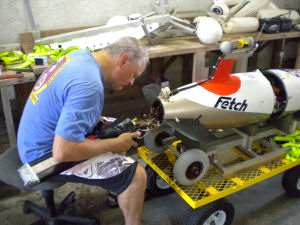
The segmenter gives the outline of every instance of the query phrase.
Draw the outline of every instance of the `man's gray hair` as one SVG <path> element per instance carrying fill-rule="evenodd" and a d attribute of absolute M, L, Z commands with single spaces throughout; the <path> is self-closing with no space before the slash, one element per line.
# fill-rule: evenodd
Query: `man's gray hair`
<path fill-rule="evenodd" d="M 130 62 L 136 66 L 140 66 L 145 62 L 149 63 L 149 57 L 148 52 L 144 44 L 139 40 L 133 37 L 123 37 L 118 40 L 110 45 L 104 48 L 105 52 L 106 50 L 110 56 L 115 57 L 119 57 L 123 55 L 124 54 L 129 54 L 130 56 Z"/>

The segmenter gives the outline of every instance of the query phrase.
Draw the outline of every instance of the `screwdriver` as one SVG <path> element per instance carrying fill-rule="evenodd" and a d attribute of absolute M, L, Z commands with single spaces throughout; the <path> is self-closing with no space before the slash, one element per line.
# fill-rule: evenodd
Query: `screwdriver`
<path fill-rule="evenodd" d="M 6 79 L 17 78 L 21 78 L 25 76 L 22 74 L 12 74 L 10 75 L 0 75 L 0 79 Z"/>

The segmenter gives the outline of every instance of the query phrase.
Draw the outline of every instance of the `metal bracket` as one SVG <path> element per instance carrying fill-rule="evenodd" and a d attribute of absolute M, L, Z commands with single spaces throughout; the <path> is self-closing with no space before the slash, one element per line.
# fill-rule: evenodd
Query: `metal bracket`
<path fill-rule="evenodd" d="M 176 33 L 170 27 L 174 27 L 186 33 L 194 35 L 195 33 L 195 29 L 193 25 L 187 21 L 174 17 L 169 14 L 169 9 L 168 0 L 154 0 L 154 7 L 156 7 L 156 11 L 159 15 L 152 16 L 156 12 L 152 12 L 136 20 L 130 21 L 124 24 L 100 26 L 62 34 L 44 38 L 35 38 L 35 45 L 50 44 L 52 49 L 63 48 L 67 48 L 71 46 L 77 46 L 81 48 L 101 49 L 112 43 L 115 39 L 115 37 L 132 36 L 138 39 L 146 37 L 150 44 L 155 44 L 163 38 Z M 29 2 L 29 0 L 24 0 L 27 5 L 29 17 L 30 17 L 33 30 L 37 30 L 33 18 Z M 158 32 L 151 37 L 151 33 L 163 26 L 167 29 L 160 33 Z"/>
<path fill-rule="evenodd" d="M 99 44 L 99 37 L 103 41 L 103 45 L 100 47 L 104 47 L 108 42 L 104 40 L 108 38 L 110 42 L 112 37 L 113 37 L 122 35 L 122 31 L 127 36 L 129 32 L 132 36 L 134 31 L 138 37 L 135 38 L 140 38 L 145 35 L 140 33 L 143 32 L 143 26 L 146 26 L 149 33 L 156 29 L 162 24 L 168 23 L 171 21 L 171 17 L 168 15 L 158 15 L 154 16 L 148 17 L 143 17 L 139 20 L 130 21 L 126 24 L 112 25 L 99 26 L 82 30 L 61 34 L 39 39 L 35 41 L 35 45 L 48 44 L 53 44 L 52 49 L 56 42 L 56 45 L 74 40 L 78 40 L 78 42 L 84 42 L 84 38 L 88 43 L 90 37 L 90 41 L 96 38 Z M 97 35 L 103 35 L 100 37 Z M 115 33 L 115 35 L 111 35 Z"/>
<path fill-rule="evenodd" d="M 152 46 L 154 43 L 154 42 L 151 37 L 149 32 L 144 22 L 144 18 L 142 18 L 141 21 L 141 25 L 148 41 Z"/>

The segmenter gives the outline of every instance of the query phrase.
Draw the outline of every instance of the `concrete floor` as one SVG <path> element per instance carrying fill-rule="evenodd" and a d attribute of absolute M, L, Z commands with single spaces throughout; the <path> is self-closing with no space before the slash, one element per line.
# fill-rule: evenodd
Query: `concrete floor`
<path fill-rule="evenodd" d="M 227 198 L 233 205 L 235 209 L 235 216 L 232 225 L 296 225 L 300 224 L 300 199 L 292 198 L 286 195 L 281 185 L 281 174 L 280 174 L 265 181 L 229 196 Z M 105 205 L 106 195 L 104 190 L 96 187 L 79 184 L 67 184 L 55 190 L 55 200 L 58 204 L 71 190 L 77 193 L 76 201 L 71 208 L 75 210 L 76 214 L 96 217 L 101 220 L 102 225 L 120 225 L 124 224 L 122 213 L 120 209 L 110 209 Z M 187 204 L 176 192 L 168 195 L 149 199 L 145 204 L 143 218 L 143 225 L 178 225 L 182 224 L 185 212 L 190 208 Z M 0 202 L 0 225 L 26 225 L 33 222 L 38 218 L 34 215 L 28 214 L 23 214 L 22 209 L 24 200 L 29 199 L 42 206 L 44 205 L 39 192 L 30 193 L 26 192 L 22 192 L 9 197 L 3 197 L 3 192 L 8 193 L 11 188 L 2 184 L 0 187 L 0 194 L 2 191 L 2 198 Z"/>

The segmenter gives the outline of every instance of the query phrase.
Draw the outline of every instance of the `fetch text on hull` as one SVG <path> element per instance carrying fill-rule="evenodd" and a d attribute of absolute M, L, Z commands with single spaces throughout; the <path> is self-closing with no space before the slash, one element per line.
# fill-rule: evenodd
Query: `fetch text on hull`
<path fill-rule="evenodd" d="M 239 111 L 245 111 L 248 105 L 246 100 L 243 100 L 243 102 L 240 102 L 236 101 L 236 98 L 228 97 L 219 97 L 219 98 L 214 106 L 214 108 L 218 108 L 230 110 Z"/>

